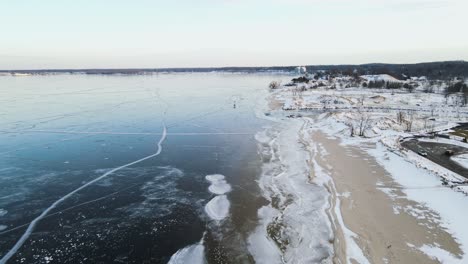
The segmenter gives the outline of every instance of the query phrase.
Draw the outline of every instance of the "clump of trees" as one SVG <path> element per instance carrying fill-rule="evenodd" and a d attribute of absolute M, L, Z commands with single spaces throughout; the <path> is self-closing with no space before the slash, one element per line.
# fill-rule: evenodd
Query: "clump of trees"
<path fill-rule="evenodd" d="M 453 93 L 464 92 L 468 92 L 468 87 L 466 83 L 462 80 L 457 80 L 456 82 L 452 82 L 447 88 L 447 93 Z"/>
<path fill-rule="evenodd" d="M 397 89 L 402 88 L 403 84 L 400 82 L 393 82 L 387 81 L 386 84 L 386 88 L 389 89 Z"/>
<path fill-rule="evenodd" d="M 364 87 L 373 88 L 379 88 L 394 89 L 398 89 L 403 87 L 403 83 L 401 82 L 396 82 L 381 80 L 372 80 L 367 84 L 363 85 Z"/>
<path fill-rule="evenodd" d="M 368 88 L 383 88 L 385 85 L 385 81 L 383 80 L 377 80 L 375 81 L 369 81 L 369 83 L 367 85 Z"/>
<path fill-rule="evenodd" d="M 455 100 L 457 105 L 466 106 L 468 103 L 468 85 L 461 79 L 457 79 L 456 81 L 452 82 L 446 87 L 445 94 L 446 100 L 450 95 L 454 95 L 456 96 Z"/>

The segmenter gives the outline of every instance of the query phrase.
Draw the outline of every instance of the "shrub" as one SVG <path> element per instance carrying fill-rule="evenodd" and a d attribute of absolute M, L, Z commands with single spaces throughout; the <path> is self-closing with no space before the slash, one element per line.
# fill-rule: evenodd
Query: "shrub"
<path fill-rule="evenodd" d="M 281 82 L 279 81 L 271 81 L 268 87 L 271 89 L 276 89 L 280 87 L 281 86 Z"/>

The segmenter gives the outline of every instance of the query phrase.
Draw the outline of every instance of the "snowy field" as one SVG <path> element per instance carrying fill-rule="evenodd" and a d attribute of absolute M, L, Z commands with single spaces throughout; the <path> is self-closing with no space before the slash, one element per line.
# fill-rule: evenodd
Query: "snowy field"
<path fill-rule="evenodd" d="M 443 85 L 432 87 L 431 94 L 427 92 L 428 81 L 423 77 L 411 79 L 410 83 L 417 83 L 418 88 L 410 92 L 406 89 L 381 89 L 357 87 L 352 87 L 353 83 L 352 77 L 340 77 L 333 80 L 316 80 L 291 86 L 284 86 L 272 93 L 272 100 L 280 103 L 281 107 L 290 117 L 294 117 L 316 113 L 323 113 L 320 118 L 321 122 L 326 123 L 332 122 L 343 125 L 340 132 L 344 138 L 359 136 L 361 140 L 382 141 L 394 148 L 400 148 L 398 140 L 416 135 L 428 135 L 436 132 L 450 137 L 450 139 L 437 139 L 437 141 L 460 146 L 468 147 L 461 137 L 449 134 L 451 128 L 460 123 L 468 122 L 468 107 L 459 104 L 459 95 L 448 95 L 443 93 Z M 408 157 L 414 163 L 449 179 L 451 173 L 424 158 Z M 388 75 L 366 75 L 360 77 L 365 80 L 372 80 L 399 81 Z M 453 158 L 464 165 L 465 158 Z M 459 179 L 461 175 L 456 175 L 452 177 Z M 405 156 L 415 156 L 405 152 Z M 321 85 L 317 86 L 318 81 Z"/>

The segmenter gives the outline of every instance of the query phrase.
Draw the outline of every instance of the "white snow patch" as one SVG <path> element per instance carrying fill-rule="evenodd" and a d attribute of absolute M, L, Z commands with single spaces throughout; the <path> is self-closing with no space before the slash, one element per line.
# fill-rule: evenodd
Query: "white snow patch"
<path fill-rule="evenodd" d="M 397 79 L 392 76 L 391 76 L 387 74 L 379 74 L 377 75 L 362 75 L 361 77 L 367 80 L 368 81 L 386 81 L 395 82 L 399 82 L 401 81 Z"/>
<path fill-rule="evenodd" d="M 225 180 L 225 176 L 220 174 L 215 174 L 213 175 L 207 175 L 206 178 L 211 184 L 208 189 L 211 193 L 219 195 L 225 194 L 231 191 L 231 187 Z"/>
<path fill-rule="evenodd" d="M 458 258 L 449 252 L 440 248 L 431 246 L 429 245 L 424 245 L 418 249 L 433 259 L 438 261 L 441 263 L 463 263 Z"/>
<path fill-rule="evenodd" d="M 205 207 L 205 211 L 211 219 L 220 221 L 221 220 L 222 220 L 228 216 L 230 207 L 230 203 L 226 195 L 218 195 L 208 202 Z"/>
<path fill-rule="evenodd" d="M 279 249 L 275 243 L 268 234 L 267 230 L 269 223 L 273 221 L 274 217 L 280 213 L 277 210 L 269 206 L 264 206 L 258 210 L 258 217 L 260 222 L 253 233 L 249 236 L 248 241 L 248 248 L 253 257 L 257 263 L 281 263 L 281 253 Z"/>
<path fill-rule="evenodd" d="M 204 247 L 202 243 L 197 243 L 199 244 L 191 245 L 189 246 L 179 250 L 172 256 L 168 263 L 169 264 L 185 264 L 189 263 L 194 264 L 202 264 L 206 263 L 206 261 L 204 251 Z"/>

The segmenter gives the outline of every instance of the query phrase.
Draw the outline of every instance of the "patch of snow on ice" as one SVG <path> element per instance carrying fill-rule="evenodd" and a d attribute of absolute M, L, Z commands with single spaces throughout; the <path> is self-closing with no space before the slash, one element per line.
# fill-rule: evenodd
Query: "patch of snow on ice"
<path fill-rule="evenodd" d="M 230 203 L 226 195 L 220 195 L 215 197 L 207 203 L 205 207 L 205 211 L 211 219 L 220 221 L 221 220 L 222 220 L 228 216 L 230 207 Z"/>
<path fill-rule="evenodd" d="M 7 210 L 3 209 L 0 208 L 0 217 L 1 217 L 7 214 L 9 212 Z"/>
<path fill-rule="evenodd" d="M 302 129 L 308 125 L 304 120 L 294 119 L 283 120 L 279 119 L 276 126 L 256 135 L 263 161 L 262 174 L 258 182 L 265 198 L 270 202 L 258 211 L 259 223 L 254 233 L 249 236 L 249 250 L 257 263 L 314 263 L 331 261 L 333 253 L 333 244 L 329 242 L 333 237 L 333 231 L 326 212 L 330 206 L 328 200 L 329 194 L 324 186 L 312 182 L 310 176 L 310 168 L 307 162 L 310 154 L 304 147 Z"/>
<path fill-rule="evenodd" d="M 184 264 L 189 263 L 198 264 L 202 264 L 206 263 L 206 261 L 204 253 L 204 247 L 202 243 L 197 243 L 199 244 L 191 245 L 189 246 L 179 250 L 172 256 L 168 263 L 169 264 Z"/>
<path fill-rule="evenodd" d="M 268 226 L 279 212 L 275 209 L 269 206 L 264 206 L 258 210 L 258 216 L 260 223 L 256 228 L 254 232 L 249 236 L 248 241 L 248 248 L 253 257 L 257 263 L 281 263 L 281 253 L 279 249 L 275 243 L 270 237 L 267 232 Z"/>
<path fill-rule="evenodd" d="M 224 175 L 216 174 L 212 175 L 207 175 L 206 178 L 211 184 L 208 188 L 210 192 L 214 194 L 221 195 L 227 193 L 231 191 L 231 187 L 225 180 L 225 179 Z"/>

